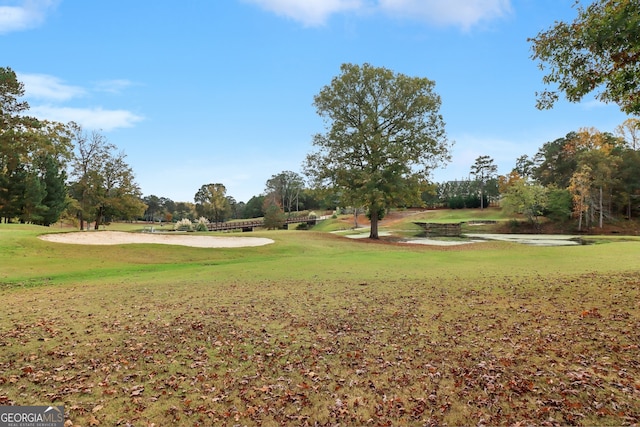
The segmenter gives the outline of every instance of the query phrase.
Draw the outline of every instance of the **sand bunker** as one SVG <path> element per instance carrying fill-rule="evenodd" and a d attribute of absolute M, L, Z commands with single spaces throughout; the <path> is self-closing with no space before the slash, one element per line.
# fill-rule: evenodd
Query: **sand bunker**
<path fill-rule="evenodd" d="M 72 244 L 91 245 L 147 244 L 160 244 L 177 245 L 204 248 L 226 248 L 249 247 L 261 246 L 273 243 L 275 242 L 269 238 L 246 237 L 209 236 L 177 234 L 149 233 L 135 233 L 111 231 L 88 231 L 84 232 L 78 232 L 47 234 L 39 236 L 40 239 L 52 242 Z"/>

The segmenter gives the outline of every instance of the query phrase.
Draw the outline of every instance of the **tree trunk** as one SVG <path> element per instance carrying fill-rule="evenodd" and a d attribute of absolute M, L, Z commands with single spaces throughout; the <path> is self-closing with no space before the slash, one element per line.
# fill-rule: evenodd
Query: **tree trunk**
<path fill-rule="evenodd" d="M 587 222 L 587 228 L 591 228 L 596 222 L 596 211 L 595 206 L 596 204 L 594 199 L 593 201 L 593 193 L 589 193 L 589 203 L 587 206 L 587 210 L 589 213 L 589 219 Z"/>
<path fill-rule="evenodd" d="M 99 230 L 99 226 L 102 221 L 103 221 L 104 215 L 104 208 L 100 207 L 96 213 L 95 223 L 94 226 L 94 230 Z"/>
<path fill-rule="evenodd" d="M 581 197 L 579 207 L 579 218 L 578 227 L 578 231 L 582 231 L 582 226 L 583 208 L 583 197 Z"/>
<path fill-rule="evenodd" d="M 614 213 L 613 198 L 613 189 L 610 189 L 608 200 L 608 215 L 611 219 L 614 216 L 613 211 Z"/>
<path fill-rule="evenodd" d="M 603 229 L 603 191 L 602 186 L 600 186 L 599 191 L 599 207 L 600 211 L 599 216 L 599 228 Z"/>
<path fill-rule="evenodd" d="M 379 239 L 378 228 L 378 208 L 376 207 L 371 207 L 371 221 L 370 234 L 369 238 L 372 239 Z"/>

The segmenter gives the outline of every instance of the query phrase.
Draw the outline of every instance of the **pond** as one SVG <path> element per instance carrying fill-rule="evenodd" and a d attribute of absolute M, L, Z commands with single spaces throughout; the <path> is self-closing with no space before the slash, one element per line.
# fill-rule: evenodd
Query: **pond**
<path fill-rule="evenodd" d="M 539 246 L 572 246 L 585 244 L 581 237 L 574 235 L 559 235 L 537 234 L 479 234 L 466 234 L 465 236 L 472 239 L 493 240 L 514 242 L 523 244 Z"/>
<path fill-rule="evenodd" d="M 477 233 L 471 233 L 465 234 L 458 238 L 446 237 L 408 237 L 402 241 L 408 244 L 417 244 L 441 246 L 453 246 L 469 244 L 490 240 L 504 241 L 537 246 L 575 246 L 587 244 L 581 237 L 574 235 L 557 235 L 535 234 L 499 234 Z M 369 234 L 368 231 L 364 233 L 348 235 L 345 237 L 352 238 L 367 238 Z M 380 237 L 389 236 L 389 233 L 380 233 Z"/>

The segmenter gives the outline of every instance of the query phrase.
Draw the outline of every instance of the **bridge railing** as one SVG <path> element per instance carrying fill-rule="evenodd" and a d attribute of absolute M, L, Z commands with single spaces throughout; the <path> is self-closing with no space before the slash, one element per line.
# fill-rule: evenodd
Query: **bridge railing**
<path fill-rule="evenodd" d="M 237 221 L 221 222 L 211 223 L 207 224 L 209 231 L 217 231 L 241 229 L 251 229 L 265 226 L 264 225 L 264 219 L 257 219 L 259 220 L 243 221 Z M 304 222 L 308 223 L 317 221 L 319 219 L 316 217 L 307 217 L 291 217 L 285 219 L 285 224 L 300 223 Z"/>

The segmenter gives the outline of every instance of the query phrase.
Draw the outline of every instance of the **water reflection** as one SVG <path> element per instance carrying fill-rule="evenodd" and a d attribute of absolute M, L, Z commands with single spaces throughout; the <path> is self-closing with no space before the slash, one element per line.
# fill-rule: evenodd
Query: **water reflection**
<path fill-rule="evenodd" d="M 534 234 L 515 234 L 477 233 L 464 234 L 459 237 L 428 237 L 424 233 L 421 235 L 404 237 L 399 241 L 409 244 L 417 244 L 443 246 L 452 246 L 463 245 L 486 241 L 490 240 L 495 241 L 503 241 L 535 246 L 576 246 L 590 244 L 591 242 L 575 235 L 556 235 Z M 369 236 L 368 231 L 365 233 L 348 235 L 349 238 L 365 238 Z M 391 235 L 388 233 L 380 233 L 381 237 Z"/>

